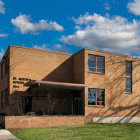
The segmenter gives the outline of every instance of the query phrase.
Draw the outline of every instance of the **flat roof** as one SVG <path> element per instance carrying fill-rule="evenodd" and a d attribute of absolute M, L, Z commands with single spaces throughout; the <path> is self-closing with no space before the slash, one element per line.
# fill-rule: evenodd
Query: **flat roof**
<path fill-rule="evenodd" d="M 68 53 L 56 51 L 47 50 L 43 49 L 35 48 L 28 47 L 15 45 L 9 45 L 9 47 L 14 47 L 18 48 L 27 49 L 39 51 L 47 52 L 60 54 L 69 55 L 73 55 L 70 53 Z"/>
<path fill-rule="evenodd" d="M 23 85 L 28 86 L 30 86 L 28 87 L 33 86 L 37 84 L 40 86 L 51 87 L 57 88 L 70 89 L 79 90 L 87 86 L 85 84 L 71 83 L 58 82 L 48 81 L 35 80 L 31 80 L 29 81 Z"/>

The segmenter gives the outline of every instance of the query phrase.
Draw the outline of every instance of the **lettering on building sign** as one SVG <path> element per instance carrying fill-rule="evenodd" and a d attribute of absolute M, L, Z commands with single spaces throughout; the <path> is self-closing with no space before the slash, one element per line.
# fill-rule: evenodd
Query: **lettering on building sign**
<path fill-rule="evenodd" d="M 19 85 L 24 85 L 24 83 L 31 80 L 32 79 L 27 78 L 23 78 L 19 77 L 21 78 L 13 77 L 13 88 L 19 88 Z"/>
<path fill-rule="evenodd" d="M 13 88 L 19 88 L 19 86 L 17 85 L 13 85 Z"/>

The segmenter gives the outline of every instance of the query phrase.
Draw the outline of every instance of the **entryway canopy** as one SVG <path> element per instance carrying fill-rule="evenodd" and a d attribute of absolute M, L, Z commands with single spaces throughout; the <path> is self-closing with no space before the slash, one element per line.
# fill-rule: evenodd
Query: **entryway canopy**
<path fill-rule="evenodd" d="M 36 85 L 41 86 L 49 87 L 60 88 L 67 89 L 80 90 L 85 87 L 87 86 L 84 84 L 70 83 L 59 82 L 47 81 L 35 80 L 31 80 L 29 81 L 23 85 L 28 86 L 30 86 L 28 87 Z"/>

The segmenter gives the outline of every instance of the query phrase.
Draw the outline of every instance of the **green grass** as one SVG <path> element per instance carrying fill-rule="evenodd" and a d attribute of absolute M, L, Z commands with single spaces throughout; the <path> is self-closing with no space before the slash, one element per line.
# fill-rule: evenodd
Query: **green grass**
<path fill-rule="evenodd" d="M 36 128 L 32 128 L 16 130 L 10 130 L 12 133 L 13 134 L 22 140 L 140 140 L 140 124 L 90 124 L 92 125 L 76 126 L 54 127 Z"/>

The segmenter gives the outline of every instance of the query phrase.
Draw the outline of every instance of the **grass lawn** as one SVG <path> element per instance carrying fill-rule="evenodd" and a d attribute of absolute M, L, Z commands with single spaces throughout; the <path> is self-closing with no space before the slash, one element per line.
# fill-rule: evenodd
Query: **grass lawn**
<path fill-rule="evenodd" d="M 68 140 L 92 140 L 140 140 L 140 124 L 90 124 L 92 125 L 76 126 L 51 127 L 39 128 L 32 128 L 16 130 L 10 130 L 12 133 L 13 134 L 22 140 Z"/>

